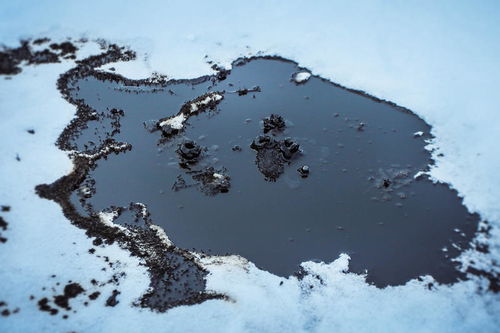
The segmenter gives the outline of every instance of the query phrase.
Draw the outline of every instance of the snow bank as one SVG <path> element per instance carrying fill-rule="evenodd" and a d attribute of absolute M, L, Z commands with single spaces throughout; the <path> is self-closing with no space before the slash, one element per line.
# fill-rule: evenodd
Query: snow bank
<path fill-rule="evenodd" d="M 192 78 L 212 72 L 204 56 L 225 67 L 241 55 L 276 54 L 295 60 L 314 74 L 392 101 L 411 109 L 433 126 L 435 167 L 429 172 L 435 180 L 448 183 L 459 192 L 468 208 L 490 222 L 490 254 L 480 256 L 471 250 L 463 254 L 464 263 L 473 260 L 489 270 L 500 257 L 500 157 L 497 146 L 500 136 L 500 101 L 496 96 L 500 81 L 499 4 L 495 2 L 467 3 L 453 1 L 385 2 L 381 1 L 341 2 L 287 2 L 287 6 L 272 1 L 246 5 L 229 1 L 186 3 L 103 1 L 67 2 L 56 5 L 48 1 L 3 2 L 0 6 L 0 41 L 15 47 L 20 37 L 97 37 L 128 45 L 139 52 L 139 61 L 113 65 L 119 73 L 132 78 L 142 78 L 155 72 L 174 78 Z M 70 171 L 72 166 L 67 156 L 52 144 L 75 113 L 75 109 L 61 98 L 55 87 L 58 74 L 70 68 L 68 63 L 26 68 L 11 80 L 0 79 L 0 178 L 0 204 L 12 205 L 12 212 L 1 214 L 9 224 L 6 244 L 1 245 L 0 298 L 21 309 L 21 313 L 0 319 L 0 330 L 5 331 L 211 331 L 316 331 L 320 332 L 343 331 L 497 331 L 499 326 L 500 301 L 497 295 L 476 292 L 486 281 L 475 279 L 449 286 L 428 287 L 431 279 L 409 281 L 405 286 L 378 289 L 365 283 L 363 276 L 345 273 L 349 260 L 345 255 L 329 265 L 305 263 L 303 267 L 321 277 L 323 284 L 310 276 L 303 281 L 276 277 L 237 257 L 207 259 L 204 263 L 211 272 L 207 281 L 209 289 L 229 295 L 230 301 L 213 300 L 194 306 L 175 308 L 162 315 L 130 306 L 148 287 L 146 273 L 138 261 L 116 246 L 97 249 L 98 253 L 119 261 L 127 275 L 120 286 L 120 302 L 115 308 L 103 307 L 103 300 L 82 308 L 67 321 L 40 311 L 27 295 L 40 295 L 42 287 L 53 287 L 50 275 L 55 274 L 61 279 L 79 281 L 87 289 L 91 278 L 105 280 L 113 272 L 101 271 L 103 260 L 88 254 L 92 241 L 63 218 L 58 204 L 37 198 L 33 189 L 35 185 L 51 182 Z M 26 128 L 36 128 L 36 135 L 26 134 Z"/>

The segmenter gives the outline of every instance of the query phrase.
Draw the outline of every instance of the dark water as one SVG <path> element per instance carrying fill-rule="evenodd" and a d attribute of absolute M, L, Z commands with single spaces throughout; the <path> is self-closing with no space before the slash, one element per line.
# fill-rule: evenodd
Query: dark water
<path fill-rule="evenodd" d="M 107 137 L 132 144 L 132 150 L 100 160 L 87 181 L 94 180 L 95 195 L 85 200 L 88 209 L 79 209 L 84 214 L 114 206 L 128 206 L 132 201 L 146 204 L 154 223 L 162 226 L 172 241 L 179 247 L 215 254 L 240 254 L 262 268 L 284 277 L 296 271 L 300 262 L 308 260 L 333 261 L 342 251 L 352 256 L 350 270 L 356 272 L 368 271 L 368 279 L 378 285 L 399 284 L 423 274 L 431 274 L 440 282 L 451 282 L 459 276 L 449 258 L 459 253 L 451 244 L 465 248 L 477 226 L 477 217 L 468 214 L 457 195 L 446 186 L 433 184 L 425 178 L 414 180 L 412 176 L 428 167 L 430 155 L 424 148 L 430 127 L 414 115 L 394 107 L 348 91 L 314 76 L 303 84 L 297 85 L 289 79 L 298 69 L 294 63 L 259 58 L 234 68 L 225 81 L 172 84 L 165 88 L 151 87 L 126 87 L 121 84 L 89 78 L 78 81 L 74 94 L 102 115 L 98 121 L 91 121 L 75 142 L 81 151 Z M 289 136 L 300 145 L 301 153 L 293 158 L 276 181 L 266 181 L 256 166 L 256 151 L 250 148 L 253 138 L 263 133 L 261 120 L 275 113 L 285 118 L 287 126 L 283 133 L 275 132 L 277 141 Z M 204 167 L 225 168 L 231 179 L 230 191 L 212 196 L 202 193 L 196 185 L 175 192 L 172 187 L 179 174 L 188 184 L 196 184 L 189 173 L 179 166 L 179 158 L 175 150 L 186 137 L 205 148 L 202 159 L 191 168 L 198 171 Z M 184 132 L 164 142 L 160 131 L 149 133 L 142 122 L 176 115 L 184 103 L 210 91 L 226 91 L 216 111 L 208 111 L 189 118 Z M 109 112 L 113 108 L 122 109 L 125 114 L 119 118 L 121 132 L 113 134 Z M 240 96 L 235 90 L 259 86 L 261 91 Z M 309 165 L 310 175 L 303 179 L 296 169 L 303 165 Z M 427 133 L 420 137 L 413 136 L 418 130 Z M 233 151 L 234 145 L 239 145 L 242 151 Z M 73 201 L 79 205 L 76 190 Z"/>

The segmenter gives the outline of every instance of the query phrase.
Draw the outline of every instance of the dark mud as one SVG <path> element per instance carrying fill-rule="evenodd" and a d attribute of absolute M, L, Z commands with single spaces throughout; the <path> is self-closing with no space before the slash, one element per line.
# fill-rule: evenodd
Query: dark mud
<path fill-rule="evenodd" d="M 92 155 L 72 154 L 75 168 L 72 173 L 61 178 L 52 184 L 38 185 L 36 191 L 41 197 L 56 201 L 60 204 L 65 215 L 77 226 L 86 230 L 88 237 L 94 237 L 94 245 L 102 246 L 116 242 L 130 251 L 131 255 L 141 257 L 150 274 L 151 280 L 151 289 L 136 305 L 162 311 L 174 306 L 198 303 L 208 299 L 225 297 L 205 292 L 205 270 L 198 266 L 190 253 L 164 242 L 156 229 L 150 228 L 151 224 L 147 213 L 140 210 L 141 205 L 133 203 L 119 210 L 125 217 L 129 213 L 136 217 L 126 231 L 112 225 L 104 224 L 97 213 L 81 214 L 77 208 L 84 204 L 84 199 L 94 194 L 91 189 L 93 181 L 88 179 L 88 172 L 96 169 L 98 161 L 106 161 L 111 154 L 117 154 L 132 150 L 131 144 L 116 141 L 112 137 L 120 132 L 120 118 L 124 115 L 120 108 L 96 112 L 83 101 L 72 97 L 70 87 L 80 80 L 89 77 L 124 83 L 129 91 L 140 85 L 162 85 L 161 78 L 131 81 L 118 75 L 113 75 L 96 70 L 95 68 L 111 62 L 131 60 L 135 58 L 135 53 L 124 48 L 102 42 L 103 53 L 76 61 L 76 67 L 63 74 L 58 81 L 58 87 L 63 97 L 77 108 L 77 116 L 67 127 L 61 135 L 57 143 L 60 149 L 93 152 Z M 73 143 L 83 130 L 90 128 L 92 122 L 98 120 L 107 124 L 109 131 L 91 140 L 85 148 L 77 149 Z M 75 206 L 69 198 L 81 187 L 87 187 L 88 191 L 79 192 L 81 199 Z M 50 305 L 48 300 L 41 299 L 39 304 L 41 309 L 54 314 L 55 307 Z M 211 79 L 211 77 L 199 78 L 199 82 Z M 143 223 L 139 225 L 133 222 L 140 219 Z M 115 295 L 110 303 L 118 302 Z M 187 274 L 189 279 L 184 279 Z M 113 209 L 109 206 L 108 211 Z"/>
<path fill-rule="evenodd" d="M 78 283 L 69 281 L 64 287 L 63 293 L 55 295 L 51 298 L 47 297 L 44 297 L 38 300 L 37 304 L 40 311 L 47 312 L 52 315 L 57 315 L 60 310 L 65 310 L 66 313 L 61 316 L 65 319 L 69 318 L 67 312 L 74 310 L 71 312 L 76 313 L 77 311 L 73 309 L 70 303 L 71 300 L 77 297 L 81 294 L 85 294 L 85 289 Z M 57 282 L 57 286 L 61 285 Z M 41 288 L 44 290 L 47 288 Z M 29 298 L 32 300 L 35 298 Z"/>
<path fill-rule="evenodd" d="M 25 40 L 21 41 L 20 46 L 15 48 L 0 46 L 0 75 L 14 75 L 19 74 L 22 70 L 22 65 L 35 65 L 60 62 L 63 59 L 76 59 L 76 53 L 79 49 L 71 41 L 67 41 L 60 43 L 53 43 L 41 50 L 34 50 L 32 46 L 41 45 L 49 40 L 38 39 L 33 41 Z"/>
<path fill-rule="evenodd" d="M 99 297 L 102 293 L 102 288 L 106 286 L 111 286 L 115 288 L 119 288 L 122 280 L 126 275 L 124 271 L 120 271 L 121 263 L 118 261 L 113 262 L 106 256 L 95 255 L 99 258 L 103 259 L 105 265 L 100 269 L 104 271 L 109 270 L 114 273 L 106 280 L 100 281 L 94 279 L 79 282 L 71 281 L 61 282 L 55 274 L 51 275 L 49 280 L 51 284 L 41 288 L 41 295 L 37 297 L 31 295 L 29 299 L 35 302 L 39 310 L 54 316 L 58 315 L 64 319 L 70 318 L 72 314 L 76 313 L 81 310 L 82 306 L 86 307 L 92 302 L 100 302 L 103 306 L 107 305 L 106 299 L 100 300 Z M 96 249 L 90 249 L 95 251 L 88 251 L 94 254 Z"/>
<path fill-rule="evenodd" d="M 70 299 L 77 297 L 77 296 L 85 291 L 78 283 L 70 283 L 70 284 L 65 285 L 63 294 L 57 295 L 54 298 L 54 303 L 63 308 L 67 310 L 71 310 L 71 308 L 69 304 Z"/>
<path fill-rule="evenodd" d="M 289 138 L 286 138 L 282 140 L 277 140 L 272 137 L 265 135 L 261 135 L 254 139 L 250 147 L 257 152 L 256 155 L 256 164 L 259 170 L 264 176 L 267 181 L 276 181 L 280 175 L 284 173 L 285 167 L 299 151 L 300 145 Z M 266 119 L 264 119 L 265 124 Z"/>
<path fill-rule="evenodd" d="M 5 309 L 1 310 L 0 314 L 4 317 L 7 317 L 11 315 L 11 314 L 15 314 L 19 312 L 21 310 L 18 308 L 16 308 L 12 310 L 8 309 Z"/>
<path fill-rule="evenodd" d="M 20 309 L 19 307 L 10 307 L 8 303 L 4 301 L 0 301 L 0 315 L 4 317 L 7 317 L 11 315 L 19 313 Z"/>
<path fill-rule="evenodd" d="M 120 293 L 122 293 L 115 289 L 114 291 L 113 289 L 111 296 L 110 295 L 106 301 L 106 306 L 115 307 L 119 302 L 117 298 Z"/>
<path fill-rule="evenodd" d="M 4 218 L 0 216 L 0 243 L 3 243 L 7 242 L 7 238 L 4 236 L 4 232 L 8 230 L 8 224 L 4 219 Z M 2 211 L 4 211 L 3 208 Z"/>
<path fill-rule="evenodd" d="M 478 217 L 467 213 L 456 194 L 445 185 L 433 184 L 423 176 L 413 178 L 418 172 L 427 170 L 432 161 L 424 147 L 431 128 L 409 111 L 390 103 L 346 89 L 314 76 L 299 84 L 289 78 L 301 70 L 295 63 L 277 58 L 259 58 L 238 61 L 231 72 L 198 79 L 152 83 L 146 80 L 134 81 L 88 68 L 74 69 L 61 78 L 59 86 L 67 100 L 78 106 L 78 118 L 66 129 L 59 141 L 59 147 L 85 153 L 74 157 L 78 167 L 62 198 L 73 220 L 98 220 L 98 212 L 115 212 L 114 222 L 126 226 L 132 235 L 119 237 L 121 242 L 151 244 L 158 235 L 150 226 L 154 223 L 162 226 L 177 247 L 162 246 L 152 262 L 157 267 L 165 267 L 165 274 L 154 273 L 151 285 L 157 295 L 146 295 L 143 304 L 161 299 L 170 304 L 193 294 L 177 295 L 189 285 L 198 293 L 204 290 L 203 271 L 183 248 L 210 254 L 240 254 L 267 270 L 285 276 L 297 271 L 299 262 L 310 260 L 334 261 L 342 251 L 351 255 L 351 271 L 368 273 L 368 279 L 380 286 L 399 284 L 424 274 L 430 274 L 443 283 L 453 282 L 461 277 L 451 259 L 467 246 L 477 228 Z M 118 118 L 112 118 L 114 110 L 120 110 Z M 162 250 L 165 262 L 157 260 Z M 424 131 L 424 136 L 414 136 L 417 131 Z"/>

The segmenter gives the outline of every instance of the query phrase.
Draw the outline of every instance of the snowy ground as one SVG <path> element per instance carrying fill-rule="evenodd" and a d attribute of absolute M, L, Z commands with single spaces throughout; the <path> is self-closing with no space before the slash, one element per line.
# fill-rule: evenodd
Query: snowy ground
<path fill-rule="evenodd" d="M 266 2 L 244 5 L 226 1 L 191 4 L 184 3 L 104 1 L 66 2 L 56 6 L 50 1 L 7 2 L 0 4 L 0 42 L 15 47 L 23 37 L 80 38 L 103 38 L 138 50 L 139 61 L 116 66 L 117 72 L 132 78 L 144 78 L 157 71 L 173 78 L 191 78 L 212 72 L 203 56 L 225 66 L 241 55 L 276 54 L 292 59 L 317 74 L 349 87 L 363 90 L 411 109 L 433 126 L 436 166 L 430 173 L 436 180 L 448 183 L 463 196 L 465 205 L 491 224 L 490 253 L 479 258 L 486 269 L 499 271 L 491 265 L 500 258 L 500 154 L 497 146 L 500 139 L 500 101 L 496 96 L 500 81 L 499 5 L 496 1 L 470 2 L 316 2 L 314 6 L 305 2 Z M 438 286 L 430 291 L 424 282 L 410 281 L 405 286 L 380 289 L 367 285 L 361 276 L 344 273 L 349 262 L 344 255 L 330 265 L 306 263 L 307 268 L 321 275 L 327 283 L 310 292 L 307 284 L 316 282 L 287 279 L 281 287 L 279 278 L 234 258 L 226 258 L 224 262 L 205 262 L 209 269 L 208 288 L 229 295 L 230 301 L 214 300 L 190 307 L 179 307 L 162 314 L 130 306 L 147 289 L 148 281 L 144 268 L 117 246 L 98 248 L 99 253 L 121 261 L 127 275 L 120 284 L 120 303 L 115 307 L 103 307 L 101 302 L 93 302 L 66 321 L 39 311 L 28 295 L 44 293 L 41 288 L 54 286 L 49 275 L 56 274 L 61 281 L 74 280 L 106 279 L 113 273 L 101 271 L 104 261 L 86 252 L 92 245 L 83 232 L 66 221 L 57 204 L 36 197 L 33 186 L 54 181 L 72 168 L 69 158 L 54 146 L 55 140 L 73 116 L 75 109 L 61 98 L 55 86 L 58 75 L 71 67 L 70 62 L 24 68 L 22 73 L 9 80 L 0 79 L 0 204 L 10 204 L 12 211 L 0 214 L 10 224 L 3 234 L 9 240 L 0 246 L 0 299 L 22 311 L 0 320 L 1 331 L 170 331 L 454 331 L 495 331 L 499 329 L 500 300 L 497 294 L 476 291 L 487 281 L 476 278 L 450 286 Z M 479 254 L 470 252 L 463 255 L 478 261 Z M 28 128 L 36 128 L 36 136 L 26 133 Z"/>

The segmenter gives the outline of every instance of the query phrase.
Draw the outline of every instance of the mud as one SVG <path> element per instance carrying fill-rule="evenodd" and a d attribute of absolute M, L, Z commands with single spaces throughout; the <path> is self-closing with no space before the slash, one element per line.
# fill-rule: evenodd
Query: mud
<path fill-rule="evenodd" d="M 71 308 L 69 304 L 70 299 L 77 297 L 77 296 L 85 291 L 78 283 L 69 283 L 71 284 L 67 284 L 64 288 L 64 293 L 60 295 L 56 295 L 54 298 L 54 303 L 60 307 L 65 309 L 67 310 L 71 310 Z"/>
<path fill-rule="evenodd" d="M 220 169 L 218 170 L 212 167 L 209 167 L 200 172 L 193 175 L 193 179 L 199 181 L 201 191 L 206 194 L 211 195 L 215 195 L 219 193 L 227 193 L 231 185 L 230 181 L 230 177 L 227 173 L 227 169 Z"/>
<path fill-rule="evenodd" d="M 4 220 L 4 218 L 0 216 L 0 243 L 4 243 L 7 242 L 7 238 L 4 236 L 4 232 L 7 231 L 8 227 L 8 223 Z M 5 210 L 2 207 L 2 211 L 7 212 L 5 211 L 9 211 L 9 209 Z M 2 206 L 5 207 L 9 207 L 7 206 Z"/>
<path fill-rule="evenodd" d="M 76 117 L 64 130 L 57 142 L 59 148 L 65 150 L 78 150 L 72 156 L 75 167 L 74 171 L 51 184 L 44 184 L 36 187 L 36 191 L 41 197 L 56 201 L 60 204 L 66 217 L 79 227 L 86 230 L 88 236 L 95 238 L 94 245 L 103 246 L 117 242 L 130 251 L 131 255 L 140 257 L 148 268 L 151 279 L 151 290 L 138 302 L 137 306 L 148 307 L 155 310 L 164 311 L 174 306 L 198 303 L 208 299 L 224 298 L 224 296 L 205 292 L 205 270 L 195 263 L 194 257 L 188 252 L 165 242 L 162 235 L 156 229 L 151 227 L 151 223 L 147 218 L 148 212 L 137 213 L 137 204 L 130 203 L 120 209 L 121 212 L 132 212 L 141 218 L 143 224 L 142 228 L 134 225 L 134 221 L 127 220 L 131 224 L 125 231 L 112 224 L 103 223 L 100 215 L 95 212 L 90 214 L 80 214 L 81 204 L 87 209 L 92 209 L 91 205 L 85 205 L 85 199 L 93 194 L 93 182 L 87 179 L 88 172 L 97 168 L 98 161 L 106 161 L 111 154 L 118 154 L 132 149 L 131 145 L 124 142 L 118 142 L 111 138 L 120 132 L 119 120 L 123 115 L 118 107 L 96 113 L 83 100 L 72 98 L 70 87 L 77 81 L 90 76 L 111 82 L 125 83 L 128 91 L 140 85 L 152 85 L 152 80 L 131 81 L 120 76 L 99 71 L 94 69 L 110 62 L 127 61 L 135 58 L 134 52 L 113 44 L 101 43 L 102 53 L 76 62 L 76 67 L 61 75 L 57 85 L 63 97 L 77 108 Z M 85 147 L 77 147 L 74 143 L 74 139 L 80 136 L 83 130 L 91 128 L 94 123 L 101 123 L 107 121 L 107 128 L 104 133 L 94 132 L 92 138 Z M 56 314 L 58 310 L 49 305 L 49 299 L 41 299 L 39 305 L 41 310 Z M 182 274 L 190 274 L 192 282 L 191 286 L 178 277 Z M 208 81 L 210 77 L 197 79 L 199 82 Z M 172 276 L 173 280 L 165 281 L 165 276 Z M 113 212 L 113 207 L 109 206 L 106 211 Z M 76 206 L 71 199 L 73 195 L 76 199 Z M 162 80 L 154 80 L 157 85 Z M 109 301 L 114 303 L 116 296 Z M 208 103 L 206 108 L 210 108 L 212 104 Z M 119 211 L 116 218 L 120 220 Z"/>
<path fill-rule="evenodd" d="M 97 291 L 93 293 L 88 296 L 90 300 L 95 300 L 100 296 L 100 292 Z"/>
<path fill-rule="evenodd" d="M 74 59 L 76 58 L 75 54 L 78 49 L 72 42 L 66 41 L 59 44 L 57 43 L 50 44 L 50 46 L 41 50 L 33 50 L 33 45 L 41 45 L 49 41 L 47 39 L 38 39 L 33 41 L 27 40 L 20 41 L 20 46 L 16 48 L 11 48 L 3 46 L 0 46 L 0 75 L 14 75 L 18 74 L 22 71 L 21 64 L 31 65 L 35 65 L 60 62 L 63 59 Z"/>
<path fill-rule="evenodd" d="M 264 176 L 267 181 L 276 181 L 283 172 L 284 174 L 285 164 L 289 164 L 291 160 L 299 151 L 300 145 L 289 138 L 286 138 L 282 140 L 277 140 L 272 137 L 265 135 L 261 135 L 254 139 L 250 147 L 256 151 L 256 164 L 259 170 Z"/>
<path fill-rule="evenodd" d="M 121 263 L 118 261 L 112 261 L 106 256 L 95 255 L 104 261 L 104 266 L 100 269 L 104 271 L 109 270 L 112 274 L 109 279 L 102 281 L 98 281 L 95 279 L 79 282 L 71 281 L 62 282 L 55 274 L 51 275 L 49 281 L 52 281 L 52 283 L 41 288 L 41 295 L 37 297 L 30 295 L 30 301 L 36 301 L 39 310 L 54 316 L 59 315 L 62 319 L 66 319 L 70 318 L 72 314 L 76 313 L 81 310 L 82 306 L 87 306 L 92 302 L 98 301 L 105 306 L 107 301 L 98 299 L 102 292 L 101 288 L 110 285 L 116 288 L 120 286 L 122 279 L 126 276 L 124 272 L 120 271 Z M 92 254 L 96 253 L 93 250 Z"/>
<path fill-rule="evenodd" d="M 193 141 L 191 140 L 185 140 L 184 142 L 180 144 L 178 149 L 176 151 L 180 157 L 181 161 L 180 165 L 187 168 L 187 164 L 195 164 L 198 160 L 202 151 L 202 148 Z"/>
<path fill-rule="evenodd" d="M 59 310 L 50 306 L 49 303 L 49 299 L 47 298 L 42 298 L 37 303 L 40 310 L 41 311 L 48 312 L 49 314 L 54 315 L 58 314 Z"/>
<path fill-rule="evenodd" d="M 117 290 L 113 290 L 111 296 L 110 295 L 106 301 L 106 306 L 112 307 L 116 306 L 119 302 L 117 298 L 119 294 L 121 294 L 122 293 Z"/>
<path fill-rule="evenodd" d="M 275 132 L 283 131 L 286 126 L 284 119 L 279 115 L 275 114 L 272 114 L 268 117 L 264 118 L 263 123 L 263 127 L 264 133 L 267 133 L 271 131 L 277 131 Z"/>
<path fill-rule="evenodd" d="M 9 307 L 9 305 L 7 302 L 1 301 L 0 302 L 0 312 L 1 316 L 6 317 L 10 316 L 11 315 L 19 313 L 20 309 L 19 307 Z"/>

